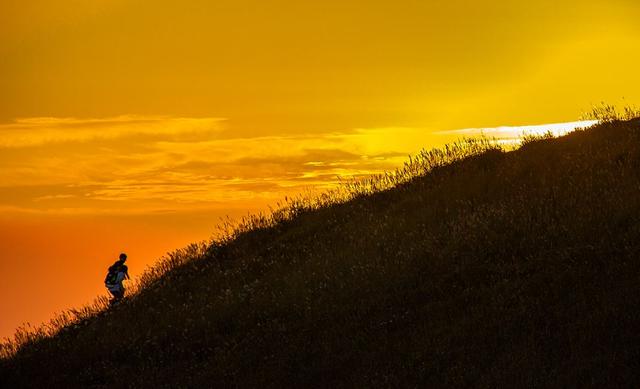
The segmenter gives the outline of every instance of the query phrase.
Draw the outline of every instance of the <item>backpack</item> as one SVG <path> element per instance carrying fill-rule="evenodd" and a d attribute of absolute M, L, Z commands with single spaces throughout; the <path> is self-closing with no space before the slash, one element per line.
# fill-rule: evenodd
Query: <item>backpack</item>
<path fill-rule="evenodd" d="M 105 284 L 108 284 L 112 285 L 116 284 L 118 273 L 120 271 L 120 267 L 117 263 L 109 267 L 108 272 L 105 278 Z"/>

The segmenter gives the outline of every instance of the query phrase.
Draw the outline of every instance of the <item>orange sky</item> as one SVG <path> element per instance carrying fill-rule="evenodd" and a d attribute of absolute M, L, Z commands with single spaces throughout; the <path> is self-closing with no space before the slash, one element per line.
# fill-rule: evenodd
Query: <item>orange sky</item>
<path fill-rule="evenodd" d="M 57 310 L 83 304 L 103 292 L 104 270 L 122 250 L 130 254 L 130 267 L 134 276 L 166 251 L 210 236 L 220 217 L 263 209 L 287 194 L 334 185 L 337 177 L 373 173 L 400 165 L 409 153 L 497 126 L 518 126 L 485 131 L 510 138 L 526 125 L 571 122 L 599 101 L 640 105 L 640 23 L 640 4 L 635 1 L 515 1 L 327 0 L 321 2 L 236 0 L 200 1 L 83 0 L 4 0 L 0 5 L 0 272 L 6 280 L 0 286 L 0 337 L 9 335 L 20 322 L 40 323 Z"/>

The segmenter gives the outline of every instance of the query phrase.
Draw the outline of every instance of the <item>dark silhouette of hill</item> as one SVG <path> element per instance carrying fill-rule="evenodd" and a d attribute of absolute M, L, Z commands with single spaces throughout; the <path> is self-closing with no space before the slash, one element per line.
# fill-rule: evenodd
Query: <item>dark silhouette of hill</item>
<path fill-rule="evenodd" d="M 257 217 L 222 240 L 177 251 L 147 275 L 136 295 L 110 310 L 88 315 L 51 336 L 36 337 L 23 343 L 13 355 L 0 361 L 0 386 L 13 388 L 30 387 L 442 387 L 516 388 L 527 387 L 640 387 L 640 120 L 612 121 L 555 139 L 528 139 L 520 149 L 509 153 L 487 145 L 479 152 L 460 152 L 471 143 L 453 149 L 449 163 L 434 164 L 408 179 L 388 178 L 396 185 L 389 190 L 374 183 L 344 201 L 321 200 L 313 205 L 299 203 L 265 221 Z"/>

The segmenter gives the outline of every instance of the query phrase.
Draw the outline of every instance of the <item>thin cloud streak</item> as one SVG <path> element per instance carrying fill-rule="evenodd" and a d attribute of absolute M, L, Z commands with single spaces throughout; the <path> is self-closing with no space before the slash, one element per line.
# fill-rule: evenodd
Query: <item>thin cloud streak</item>
<path fill-rule="evenodd" d="M 162 137 L 177 137 L 181 135 L 212 135 L 220 132 L 222 128 L 221 123 L 226 119 L 218 118 L 175 118 L 159 116 L 144 117 L 146 116 L 126 115 L 100 119 L 59 118 L 49 117 L 42 117 L 17 119 L 12 123 L 0 125 L 0 148 L 20 148 L 72 142 L 85 142 L 132 137 L 142 135 Z"/>

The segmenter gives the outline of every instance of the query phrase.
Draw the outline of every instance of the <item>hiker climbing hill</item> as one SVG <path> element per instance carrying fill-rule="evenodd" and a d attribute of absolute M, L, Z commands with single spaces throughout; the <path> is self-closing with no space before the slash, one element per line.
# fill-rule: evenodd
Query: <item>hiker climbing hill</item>
<path fill-rule="evenodd" d="M 109 267 L 107 275 L 105 279 L 105 285 L 114 298 L 111 301 L 112 304 L 116 304 L 124 297 L 125 291 L 123 281 L 130 279 L 128 272 L 128 268 L 125 264 L 128 256 L 124 253 L 120 253 L 119 260 Z"/>

